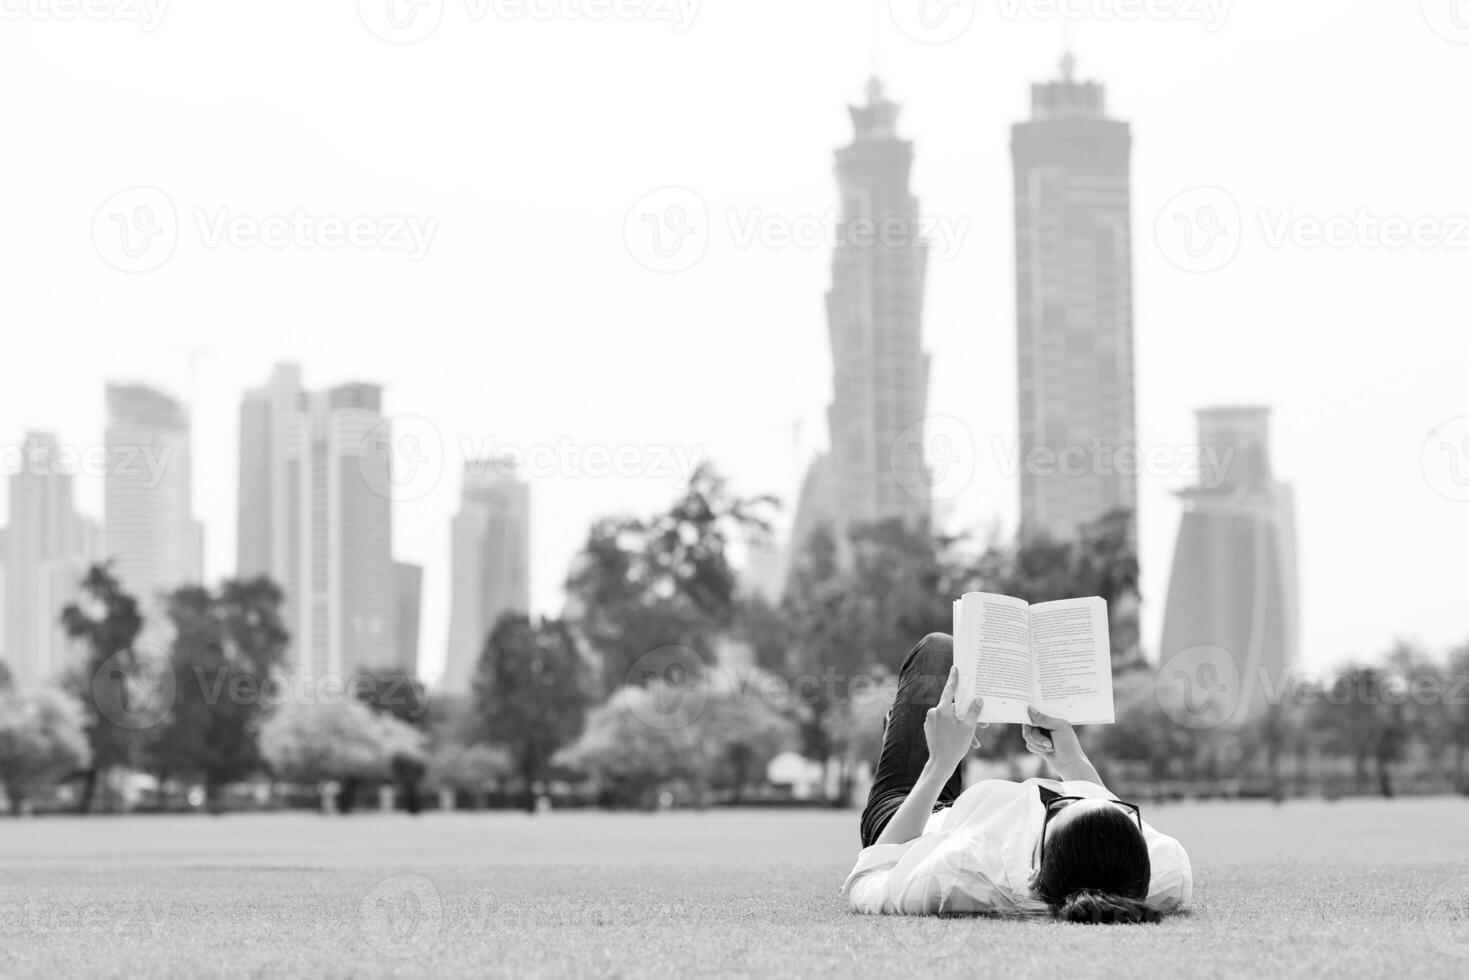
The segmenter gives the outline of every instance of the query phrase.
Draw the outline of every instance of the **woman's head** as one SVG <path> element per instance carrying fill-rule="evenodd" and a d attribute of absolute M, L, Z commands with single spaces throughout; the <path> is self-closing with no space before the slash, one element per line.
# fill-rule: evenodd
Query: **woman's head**
<path fill-rule="evenodd" d="M 1067 801 L 1049 814 L 1033 886 L 1037 897 L 1045 902 L 1057 919 L 1075 922 L 1108 923 L 1157 922 L 1160 916 L 1144 904 L 1149 888 L 1151 869 L 1147 845 L 1139 828 L 1136 816 L 1110 801 L 1101 798 Z"/>

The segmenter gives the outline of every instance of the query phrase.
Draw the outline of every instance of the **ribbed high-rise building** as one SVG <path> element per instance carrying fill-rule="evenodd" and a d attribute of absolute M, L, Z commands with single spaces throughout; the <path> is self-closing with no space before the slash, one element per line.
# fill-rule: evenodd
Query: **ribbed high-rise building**
<path fill-rule="evenodd" d="M 286 485 L 286 453 L 288 425 L 300 412 L 304 395 L 299 365 L 284 363 L 275 366 L 265 386 L 247 390 L 241 404 L 238 478 L 237 575 L 241 580 L 265 575 L 279 584 L 285 581 L 287 570 L 287 534 L 291 507 Z"/>
<path fill-rule="evenodd" d="M 158 390 L 138 384 L 109 384 L 106 391 L 108 420 L 105 436 L 108 463 L 104 481 L 104 522 L 107 552 L 121 586 L 137 598 L 145 620 L 141 642 L 157 651 L 165 648 L 173 631 L 166 617 L 166 597 L 178 587 L 203 581 L 203 527 L 191 514 L 192 474 L 189 415 L 177 400 Z"/>
<path fill-rule="evenodd" d="M 0 549 L 0 562 L 6 570 L 3 599 L 5 607 L 3 648 L 8 666 L 16 684 L 27 687 L 50 680 L 70 666 L 78 653 L 75 643 L 67 638 L 59 620 L 61 609 L 76 598 L 89 561 L 101 559 L 99 534 L 94 523 L 74 512 L 72 466 L 59 453 L 58 442 L 51 433 L 28 432 L 21 447 L 19 465 L 9 478 L 9 530 Z"/>
<path fill-rule="evenodd" d="M 306 677 L 348 677 L 362 671 L 402 669 L 406 654 L 399 649 L 400 583 L 392 552 L 392 448 L 386 441 L 379 386 L 354 382 L 315 392 L 303 390 L 297 365 L 278 364 L 266 386 L 246 392 L 241 409 L 238 575 L 268 575 L 282 587 L 290 639 L 286 661 Z"/>
<path fill-rule="evenodd" d="M 842 543 L 851 524 L 895 517 L 914 527 L 928 527 L 931 509 L 924 441 L 930 360 L 921 343 L 928 244 L 922 239 L 919 203 L 909 188 L 914 145 L 898 136 L 899 105 L 886 97 L 881 81 L 874 78 L 867 85 L 865 105 L 848 107 L 855 134 L 851 143 L 835 152 L 840 215 L 826 307 L 833 368 L 833 397 L 827 413 L 830 451 L 814 461 L 803 491 L 802 526 L 791 536 L 791 561 L 797 561 L 810 529 L 828 523 Z"/>
<path fill-rule="evenodd" d="M 384 489 L 391 486 L 392 449 L 375 438 L 382 422 L 380 386 L 350 383 L 307 394 L 287 425 L 285 454 L 287 510 L 285 592 L 292 606 L 294 662 L 307 677 L 348 676 L 367 670 L 390 669 L 397 663 L 397 585 L 391 548 L 392 500 Z"/>
<path fill-rule="evenodd" d="M 1298 589 L 1293 488 L 1272 476 L 1269 446 L 1269 409 L 1256 406 L 1208 408 L 1197 413 L 1201 456 L 1199 484 L 1181 492 L 1184 508 L 1170 579 L 1160 653 L 1162 663 L 1187 652 L 1207 648 L 1205 659 L 1227 657 L 1239 674 L 1239 699 L 1231 715 L 1235 721 L 1249 719 L 1265 706 L 1265 692 L 1276 689 L 1296 660 L 1298 640 Z M 1223 676 L 1209 682 L 1228 684 Z"/>
<path fill-rule="evenodd" d="M 451 524 L 451 614 L 446 665 L 439 689 L 452 695 L 469 692 L 486 639 L 501 615 L 511 612 L 530 612 L 530 487 L 514 470 L 509 459 L 469 460 L 465 467 L 460 509 Z"/>
<path fill-rule="evenodd" d="M 397 633 L 396 648 L 397 658 L 396 669 L 414 677 L 419 676 L 419 638 L 421 623 L 423 565 L 399 561 L 395 563 L 395 579 L 397 612 L 396 625 Z"/>
<path fill-rule="evenodd" d="M 1136 541 L 1136 479 L 1129 125 L 1106 115 L 1104 86 L 1074 78 L 1075 61 L 1068 53 L 1061 62 L 1059 79 L 1031 86 L 1031 119 L 1013 125 L 1011 147 L 1014 166 L 1021 535 L 1073 538 L 1078 527 L 1119 508 L 1133 514 L 1132 537 Z"/>

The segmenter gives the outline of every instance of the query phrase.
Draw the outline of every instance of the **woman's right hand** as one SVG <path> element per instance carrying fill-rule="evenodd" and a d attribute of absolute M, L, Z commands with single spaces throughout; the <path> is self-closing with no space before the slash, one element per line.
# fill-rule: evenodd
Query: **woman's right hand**
<path fill-rule="evenodd" d="M 1028 709 L 1032 724 L 1022 725 L 1022 733 L 1028 751 L 1049 761 L 1063 779 L 1082 778 L 1093 778 L 1082 774 L 1083 768 L 1094 772 L 1082 749 L 1074 729 L 1068 722 L 1042 713 L 1032 707 Z"/>

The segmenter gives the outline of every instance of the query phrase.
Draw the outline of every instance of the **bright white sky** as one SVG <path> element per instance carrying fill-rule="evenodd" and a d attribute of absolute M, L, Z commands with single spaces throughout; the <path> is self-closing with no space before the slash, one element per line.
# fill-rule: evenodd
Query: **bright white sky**
<path fill-rule="evenodd" d="M 543 18 L 446 0 L 437 32 L 410 46 L 383 43 L 349 2 L 174 3 L 151 32 L 119 19 L 63 19 L 65 0 L 2 0 L 0 130 L 6 135 L 0 269 L 5 345 L 0 365 L 0 445 L 42 427 L 83 448 L 102 439 L 104 378 L 146 380 L 193 400 L 196 513 L 208 524 L 208 573 L 233 571 L 238 400 L 279 358 L 302 361 L 309 387 L 362 378 L 387 384 L 389 412 L 430 419 L 448 447 L 395 513 L 398 556 L 427 565 L 422 660 L 430 677 L 441 667 L 447 622 L 447 541 L 462 443 L 699 446 L 746 490 L 793 495 L 804 454 L 823 440 L 829 371 L 823 297 L 829 281 L 829 248 L 738 243 L 723 216 L 820 219 L 835 202 L 831 152 L 850 138 L 846 109 L 878 63 L 918 151 L 913 182 L 925 214 L 968 228 L 958 248 L 930 268 L 925 336 L 934 361 L 931 412 L 964 420 L 980 449 L 968 487 L 946 507 L 955 527 L 1013 527 L 1017 489 L 990 447 L 1014 441 L 1014 292 L 1008 126 L 1028 112 L 1028 83 L 1050 76 L 1068 35 L 1083 75 L 1106 81 L 1111 112 L 1133 123 L 1139 436 L 1142 446 L 1190 447 L 1196 407 L 1221 402 L 1273 405 L 1276 470 L 1297 486 L 1305 664 L 1315 667 L 1379 650 L 1400 634 L 1440 649 L 1469 637 L 1465 562 L 1469 506 L 1433 489 L 1455 486 L 1442 453 L 1426 476 L 1419 456 L 1436 426 L 1469 413 L 1466 283 L 1469 140 L 1460 109 L 1469 71 L 1468 21 L 1445 0 L 1244 0 L 1211 13 L 1201 0 L 1177 0 L 1175 18 L 1138 17 L 1131 1 L 956 0 L 970 27 L 947 44 L 918 43 L 896 28 L 885 0 L 707 0 L 683 31 L 667 20 L 569 17 L 570 0 L 527 0 Z M 555 612 L 568 560 L 596 515 L 664 504 L 675 480 L 578 476 L 566 467 L 533 483 L 534 604 Z M 413 262 L 400 250 L 207 244 L 218 217 L 288 215 L 297 207 L 313 218 L 405 214 L 438 221 L 427 255 Z M 715 218 L 707 253 L 689 270 L 659 274 L 639 266 L 624 242 L 624 217 L 644 194 L 670 184 L 694 189 Z M 156 270 L 128 275 L 105 263 L 91 233 L 99 206 L 134 184 L 164 190 L 179 216 L 177 248 Z M 1176 194 L 1201 185 L 1222 188 L 1243 213 L 1238 256 L 1214 272 L 1185 273 L 1159 247 L 1154 224 Z M 1354 218 L 1360 208 L 1379 218 L 1435 217 L 1449 246 L 1379 248 L 1356 230 L 1344 248 L 1268 241 L 1281 217 Z M 1185 472 L 1142 479 L 1145 640 L 1156 645 Z M 80 488 L 81 508 L 100 514 L 100 482 Z M 1469 441 L 1458 459 L 1469 481 Z"/>

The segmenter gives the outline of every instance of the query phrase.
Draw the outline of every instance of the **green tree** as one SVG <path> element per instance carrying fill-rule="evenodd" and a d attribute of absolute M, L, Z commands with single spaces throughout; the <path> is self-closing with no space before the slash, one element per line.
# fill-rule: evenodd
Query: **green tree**
<path fill-rule="evenodd" d="M 643 686 L 630 685 L 620 689 L 589 713 L 585 729 L 578 739 L 555 754 L 555 764 L 591 775 L 603 785 L 605 802 L 615 806 L 634 806 L 646 809 L 656 809 L 661 788 L 678 781 L 698 786 L 705 778 L 701 768 L 699 734 L 691 701 L 677 686 L 656 678 Z"/>
<path fill-rule="evenodd" d="M 1444 698 L 1446 722 L 1446 734 L 1453 753 L 1451 766 L 1452 780 L 1455 790 L 1461 793 L 1469 793 L 1469 775 L 1466 775 L 1465 764 L 1466 757 L 1469 753 L 1469 642 L 1456 648 L 1450 652 L 1444 680 Z"/>
<path fill-rule="evenodd" d="M 1378 791 L 1385 797 L 1395 796 L 1390 766 L 1401 759 L 1407 743 L 1406 711 L 1393 692 L 1390 673 L 1382 666 L 1353 663 L 1325 684 L 1313 720 L 1321 734 L 1322 748 L 1330 754 L 1348 759 L 1353 763 L 1357 791 L 1368 791 L 1370 771 L 1374 765 Z"/>
<path fill-rule="evenodd" d="M 365 704 L 374 710 L 391 716 L 410 726 L 425 729 L 429 726 L 429 698 L 427 689 L 423 682 L 408 672 L 400 670 L 379 670 L 354 678 L 353 693 Z"/>
<path fill-rule="evenodd" d="M 23 694 L 10 688 L 0 689 L 0 786 L 4 787 L 13 816 L 22 814 L 24 802 L 62 778 L 89 765 L 91 750 L 87 739 L 85 714 L 80 703 L 70 695 L 57 689 L 43 688 Z"/>
<path fill-rule="evenodd" d="M 682 686 L 657 677 L 643 686 L 627 685 L 591 712 L 581 738 L 557 754 L 556 763 L 589 774 L 601 783 L 609 803 L 654 808 L 662 790 L 674 784 L 685 785 L 700 805 L 715 791 L 738 803 L 748 789 L 762 783 L 769 760 L 796 743 L 797 731 L 785 704 L 772 703 L 770 696 L 785 691 L 782 683 L 755 669 L 730 673 L 708 672 L 689 677 Z"/>
<path fill-rule="evenodd" d="M 136 730 L 118 722 L 134 715 L 134 693 L 130 688 L 150 666 L 134 647 L 144 623 L 136 599 L 123 590 L 108 564 L 92 565 L 82 583 L 83 602 L 67 604 L 60 617 L 68 636 L 85 640 L 88 647 L 87 661 L 75 687 L 87 714 L 86 730 L 90 754 L 79 805 L 82 814 L 91 810 L 100 778 L 112 767 L 133 762 L 137 741 Z"/>
<path fill-rule="evenodd" d="M 667 648 L 688 648 L 706 660 L 712 657 L 715 640 L 733 625 L 737 600 L 737 576 L 728 556 L 731 541 L 769 534 L 768 512 L 775 504 L 770 497 L 743 498 L 734 494 L 713 468 L 706 464 L 696 470 L 681 494 L 667 511 L 646 519 L 625 517 L 598 520 L 573 565 L 567 584 L 571 622 L 602 661 L 601 693 L 607 693 L 624 684 L 635 671 L 641 677 L 658 675 L 669 666 L 654 653 Z"/>
<path fill-rule="evenodd" d="M 456 742 L 444 742 L 433 749 L 427 761 L 426 781 L 432 786 L 445 787 L 472 795 L 476 809 L 482 809 L 487 788 L 513 772 L 513 764 L 509 753 L 502 748 L 483 744 L 464 744 Z"/>
<path fill-rule="evenodd" d="M 970 576 L 956 556 L 958 539 L 938 536 L 894 519 L 851 526 L 845 546 L 840 546 L 830 526 L 820 526 L 808 537 L 795 560 L 783 607 L 794 635 L 788 674 L 808 711 L 803 724 L 803 753 L 827 766 L 836 758 L 840 767 L 840 801 L 847 799 L 851 762 L 857 755 L 850 740 L 856 734 L 845 715 L 853 699 L 853 683 L 867 686 L 898 669 L 912 646 L 928 633 L 952 628 L 952 599 L 962 592 Z"/>
<path fill-rule="evenodd" d="M 145 756 L 164 784 L 171 775 L 197 779 L 204 784 L 206 806 L 218 811 L 226 785 L 247 777 L 262 766 L 257 734 L 265 713 L 265 695 L 273 673 L 282 665 L 288 634 L 283 625 L 281 590 L 266 578 L 224 582 L 216 594 L 196 585 L 177 589 L 169 599 L 168 614 L 174 626 L 172 665 L 175 692 L 171 712 L 149 736 Z"/>
<path fill-rule="evenodd" d="M 1016 596 L 1032 603 L 1082 596 L 1098 596 L 1107 601 L 1111 651 L 1114 668 L 1130 669 L 1141 665 L 1137 612 L 1139 601 L 1139 576 L 1136 546 L 1131 534 L 1131 514 L 1125 510 L 1115 510 L 1080 528 L 1075 539 L 1060 540 L 1041 535 L 1024 540 L 1012 548 L 991 546 L 975 565 L 974 576 L 985 590 Z"/>
<path fill-rule="evenodd" d="M 794 706 L 785 702 L 785 686 L 779 678 L 754 668 L 714 674 L 710 682 L 707 702 L 697 721 L 700 731 L 699 744 L 707 754 L 707 782 L 714 790 L 726 792 L 736 804 L 743 799 L 745 791 L 764 782 L 766 769 L 775 756 L 798 744 L 798 727 L 794 717 Z M 769 698 L 772 693 L 778 695 L 782 701 L 773 704 Z"/>
<path fill-rule="evenodd" d="M 523 783 L 525 807 L 534 813 L 536 783 L 546 778 L 551 755 L 581 734 L 588 703 L 588 671 L 567 623 L 546 618 L 535 624 L 524 614 L 502 615 L 488 638 L 472 684 L 478 740 L 504 746 L 512 758 L 515 771 Z"/>
<path fill-rule="evenodd" d="M 347 786 L 363 781 L 383 781 L 393 778 L 394 759 L 402 757 L 424 759 L 424 734 L 391 717 L 375 712 L 354 699 L 346 698 L 340 701 L 305 703 L 292 700 L 278 705 L 261 726 L 260 751 L 277 778 L 293 782 L 317 785 L 325 798 L 327 782 L 338 781 Z"/>

